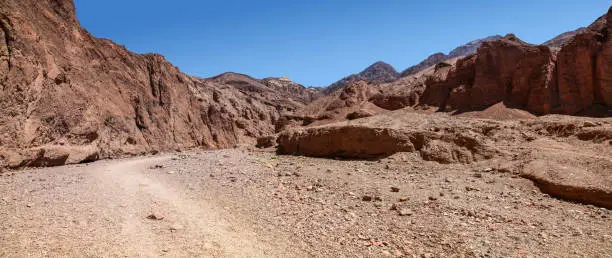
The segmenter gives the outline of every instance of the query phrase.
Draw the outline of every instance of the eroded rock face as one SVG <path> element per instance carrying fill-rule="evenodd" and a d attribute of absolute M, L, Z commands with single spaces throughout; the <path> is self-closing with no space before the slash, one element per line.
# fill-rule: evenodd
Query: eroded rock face
<path fill-rule="evenodd" d="M 393 82 L 381 84 L 370 83 L 366 86 L 370 88 L 367 101 L 384 110 L 396 110 L 408 107 L 419 109 L 429 109 L 434 106 L 439 111 L 461 113 L 484 110 L 501 103 L 505 107 L 524 110 L 536 115 L 557 114 L 601 116 L 610 116 L 612 97 L 612 85 L 610 76 L 612 64 L 612 44 L 609 36 L 612 24 L 612 10 L 589 26 L 565 35 L 563 39 L 557 39 L 554 47 L 525 43 L 512 34 L 493 40 L 483 40 L 471 45 L 469 49 L 476 50 L 475 46 L 480 46 L 474 54 L 441 62 L 443 54 L 432 55 L 428 68 L 418 67 L 418 73 L 410 72 L 410 76 L 403 77 Z M 327 111 L 342 109 L 342 105 L 329 105 Z M 342 104 L 339 100 L 335 104 Z"/>
<path fill-rule="evenodd" d="M 414 74 L 412 80 L 402 78 L 396 82 L 380 85 L 381 93 L 372 97 L 371 102 L 384 109 L 394 110 L 406 107 L 421 107 L 432 106 L 441 111 L 456 111 L 460 113 L 485 109 L 501 102 L 508 107 L 526 110 L 537 115 L 542 115 L 555 113 L 572 115 L 579 114 L 602 116 L 609 116 L 610 104 L 612 88 L 610 81 L 612 61 L 609 34 L 612 15 L 610 11 L 588 27 L 577 30 L 554 42 L 560 43 L 554 47 L 527 44 L 511 34 L 493 41 L 482 41 L 476 53 L 464 57 L 454 62 L 433 64 L 418 74 Z M 605 110 L 591 115 L 588 110 Z M 441 55 L 434 55 L 431 60 L 439 60 Z"/>
<path fill-rule="evenodd" d="M 290 80 L 289 78 L 285 77 L 278 78 L 266 78 L 261 81 L 266 85 L 274 90 L 298 101 L 303 104 L 308 104 L 317 99 L 323 95 L 322 91 L 318 89 L 307 88 Z"/>
<path fill-rule="evenodd" d="M 604 42 L 602 46 L 602 50 L 597 54 L 596 60 L 596 76 L 597 80 L 596 85 L 596 92 L 595 99 L 600 101 L 608 106 L 612 106 L 612 40 L 609 38 L 612 37 L 612 11 L 609 11 L 606 17 L 606 22 L 607 26 L 602 31 Z"/>
<path fill-rule="evenodd" d="M 256 147 L 259 148 L 267 148 L 275 146 L 276 138 L 275 136 L 264 136 L 266 137 L 261 137 L 257 139 L 257 142 Z"/>
<path fill-rule="evenodd" d="M 10 22 L 6 16 L 0 15 L 0 74 L 5 76 L 0 77 L 0 81 L 2 84 L 6 80 L 6 76 L 10 69 L 10 51 L 9 44 L 11 41 L 11 27 Z"/>
<path fill-rule="evenodd" d="M 612 208 L 612 176 L 610 172 L 612 168 L 612 162 L 606 155 L 611 148 L 604 145 L 602 149 L 595 151 L 585 147 L 579 148 L 580 144 L 569 144 L 548 140 L 540 139 L 526 145 L 531 151 L 528 157 L 528 161 L 521 167 L 521 175 L 531 180 L 544 192 L 553 196 L 568 200 Z M 601 139 L 602 134 L 595 138 L 585 137 L 584 132 L 611 132 L 609 126 L 604 127 L 594 126 L 591 131 L 576 127 L 568 128 L 566 124 L 565 130 L 555 129 L 551 132 L 564 137 L 576 137 L 582 140 Z M 558 126 L 552 128 L 558 128 L 563 123 L 553 123 Z M 600 141 L 596 140 L 594 146 Z M 550 127 L 551 123 L 545 126 Z M 607 139 L 611 139 L 608 134 Z"/>
<path fill-rule="evenodd" d="M 430 124 L 432 118 L 425 115 L 397 113 L 402 111 L 397 111 L 391 116 L 379 116 L 326 126 L 287 130 L 280 134 L 278 140 L 280 153 L 320 157 L 368 158 L 380 158 L 400 152 L 418 152 L 424 160 L 435 161 L 441 163 L 468 163 L 492 158 L 503 154 L 491 145 L 487 141 L 481 134 L 475 132 L 483 124 L 467 123 L 460 127 L 448 128 L 440 128 L 436 125 Z M 442 123 L 446 120 L 441 118 L 436 123 Z"/>
<path fill-rule="evenodd" d="M 523 177 L 533 180 L 538 187 L 544 192 L 553 196 L 572 201 L 590 204 L 594 204 L 603 207 L 612 208 L 612 188 L 593 183 L 603 179 L 607 181 L 607 177 L 603 178 L 595 174 L 586 171 L 581 168 L 573 167 L 552 162 L 540 161 L 535 161 L 526 165 L 522 173 Z"/>
<path fill-rule="evenodd" d="M 519 173 L 525 178 L 532 180 L 543 192 L 559 198 L 610 208 L 612 204 L 612 162 L 609 158 L 612 151 L 612 122 L 608 117 L 600 119 L 553 115 L 525 120 L 510 120 L 504 121 L 452 118 L 445 114 L 423 114 L 401 110 L 362 119 L 331 124 L 324 126 L 286 130 L 278 137 L 279 153 L 331 158 L 372 159 L 384 158 L 397 152 L 416 152 L 423 160 L 447 164 L 460 163 L 499 164 L 491 168 L 503 173 Z"/>
<path fill-rule="evenodd" d="M 485 106 L 489 106 L 504 100 L 512 89 L 512 78 L 516 70 L 517 65 L 521 60 L 526 52 L 530 51 L 536 46 L 531 46 L 519 40 L 513 35 L 508 35 L 501 40 L 492 42 L 487 42 L 480 47 L 477 53 L 477 58 L 475 66 L 475 80 L 470 92 L 469 97 L 470 108 L 479 108 Z"/>
<path fill-rule="evenodd" d="M 280 152 L 287 154 L 292 154 L 321 157 L 369 158 L 374 158 L 391 155 L 397 152 L 408 152 L 415 151 L 415 147 L 407 135 L 395 130 L 384 128 L 372 128 L 355 126 L 353 127 L 331 127 L 300 129 L 293 131 L 285 131 L 279 136 Z"/>
<path fill-rule="evenodd" d="M 459 59 L 454 66 L 444 68 L 444 71 L 436 73 L 428 77 L 425 83 L 426 86 L 420 99 L 421 103 L 418 104 L 424 104 L 439 107 L 444 110 L 447 105 L 453 106 L 462 101 L 467 103 L 461 103 L 464 104 L 468 104 L 467 96 L 464 96 L 460 99 L 456 98 L 463 92 L 457 90 L 473 85 L 474 80 L 476 56 L 473 55 L 466 58 Z"/>
<path fill-rule="evenodd" d="M 420 104 L 435 106 L 444 111 L 466 111 L 482 109 L 501 102 L 507 106 L 523 109 L 540 115 L 553 113 L 573 115 L 583 112 L 593 106 L 601 105 L 610 107 L 609 99 L 611 98 L 609 80 L 611 58 L 609 54 L 610 42 L 608 35 L 612 23 L 607 22 L 612 15 L 610 11 L 604 18 L 600 18 L 592 25 L 578 33 L 557 51 L 547 46 L 529 45 L 510 34 L 499 40 L 483 43 L 475 55 L 466 57 L 455 64 L 446 76 L 429 78 Z"/>
<path fill-rule="evenodd" d="M 557 113 L 574 114 L 595 102 L 595 73 L 596 65 L 595 61 L 597 53 L 601 47 L 601 43 L 595 39 L 597 32 L 587 31 L 577 35 L 570 41 L 562 47 L 557 56 L 558 92 L 558 104 L 555 108 Z"/>
<path fill-rule="evenodd" d="M 195 147 L 217 148 L 230 147 L 242 141 L 255 141 L 256 137 L 273 134 L 275 122 L 283 111 L 295 110 L 314 97 L 306 88 L 291 84 L 281 85 L 284 91 L 257 81 L 232 84 L 230 80 L 200 79 L 186 75 L 165 60 L 164 56 L 154 54 L 142 55 L 135 54 L 108 40 L 95 38 L 78 25 L 72 0 L 6 0 L 0 7 L 0 166 L 45 166 L 84 162 L 96 159 L 155 152 L 180 150 Z M 299 97 L 287 97 L 296 92 Z"/>

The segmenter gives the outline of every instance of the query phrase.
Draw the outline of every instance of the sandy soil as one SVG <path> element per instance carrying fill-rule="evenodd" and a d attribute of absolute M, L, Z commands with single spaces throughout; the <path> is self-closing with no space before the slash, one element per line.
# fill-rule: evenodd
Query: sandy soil
<path fill-rule="evenodd" d="M 90 164 L 5 173 L 0 178 L 0 256 L 220 256 L 243 257 L 353 256 L 368 257 L 393 256 L 447 256 L 455 253 L 473 256 L 522 256 L 612 257 L 612 211 L 602 208 L 562 201 L 541 193 L 530 181 L 499 169 L 490 162 L 446 165 L 424 161 L 415 153 L 400 153 L 379 161 L 351 161 L 276 155 L 272 150 L 256 151 L 244 148 L 216 151 L 200 151 L 121 160 L 102 161 Z"/>
<path fill-rule="evenodd" d="M 172 159 L 168 156 L 161 156 L 99 162 L 95 164 L 27 171 L 11 176 L 2 177 L 0 185 L 3 193 L 0 215 L 0 227 L 4 233 L 0 236 L 0 256 L 51 256 L 66 255 L 89 256 L 221 256 L 291 256 L 299 254 L 286 246 L 287 242 L 280 238 L 268 243 L 247 226 L 231 219 L 232 214 L 212 201 L 210 195 L 189 196 L 191 188 L 172 183 L 172 177 L 151 173 L 148 168 L 159 163 L 167 163 Z M 157 218 L 148 218 L 151 214 Z"/>

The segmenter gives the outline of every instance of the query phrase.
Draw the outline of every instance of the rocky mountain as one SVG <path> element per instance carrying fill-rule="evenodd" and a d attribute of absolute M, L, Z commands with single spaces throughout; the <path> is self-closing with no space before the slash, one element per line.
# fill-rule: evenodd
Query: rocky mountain
<path fill-rule="evenodd" d="M 550 47 L 559 48 L 561 47 L 572 39 L 578 34 L 584 33 L 585 32 L 590 29 L 596 29 L 596 27 L 601 26 L 601 24 L 605 23 L 605 16 L 602 16 L 594 22 L 588 28 L 584 27 L 579 28 L 575 30 L 569 31 L 561 34 L 541 44 Z"/>
<path fill-rule="evenodd" d="M 419 72 L 433 65 L 437 64 L 446 60 L 449 59 L 449 56 L 443 53 L 439 52 L 429 56 L 418 64 L 410 67 L 405 70 L 401 72 L 401 77 L 405 77 Z"/>
<path fill-rule="evenodd" d="M 310 103 L 320 97 L 322 93 L 320 89 L 314 88 L 307 88 L 297 83 L 292 81 L 286 77 L 280 77 L 278 78 L 272 77 L 262 79 L 262 83 L 275 91 L 280 93 L 287 97 L 295 100 L 304 104 Z"/>
<path fill-rule="evenodd" d="M 456 48 L 449 53 L 449 56 L 452 58 L 462 56 L 467 56 L 467 55 L 475 53 L 477 50 L 483 43 L 491 41 L 495 41 L 500 39 L 503 37 L 500 35 L 494 35 L 482 39 L 478 39 L 465 44 Z"/>
<path fill-rule="evenodd" d="M 94 37 L 79 25 L 72 0 L 4 0 L 0 7 L 0 167 L 45 166 L 85 162 L 98 159 L 165 151 L 183 150 L 195 147 L 223 148 L 246 142 L 252 142 L 257 137 L 274 133 L 274 125 L 283 112 L 292 112 L 314 98 L 316 93 L 293 83 L 271 79 L 261 81 L 230 73 L 206 80 L 186 75 L 158 54 L 138 55 L 108 40 Z"/>
<path fill-rule="evenodd" d="M 328 93 L 330 93 L 349 84 L 349 83 L 363 80 L 374 83 L 379 83 L 390 82 L 395 80 L 399 77 L 399 73 L 390 65 L 381 61 L 379 61 L 366 68 L 366 69 L 359 73 L 350 75 L 331 85 L 325 90 Z"/>
<path fill-rule="evenodd" d="M 587 30 L 587 28 L 583 27 L 582 27 L 575 30 L 566 32 L 559 35 L 541 44 L 543 45 L 551 47 L 560 47 L 573 38 L 578 34 L 583 32 Z"/>
<path fill-rule="evenodd" d="M 612 12 L 607 13 L 605 20 L 599 19 L 587 29 L 570 40 L 557 51 L 553 51 L 549 46 L 527 44 L 511 34 L 498 41 L 485 42 L 473 56 L 469 56 L 461 60 L 461 65 L 450 70 L 446 78 L 431 83 L 423 96 L 434 96 L 427 101 L 438 106 L 443 110 L 467 110 L 480 108 L 503 102 L 507 105 L 527 110 L 536 114 L 547 114 L 554 113 L 574 115 L 588 112 L 596 107 L 603 107 L 604 113 L 612 106 L 612 83 L 610 79 L 612 60 L 610 53 L 612 45 L 609 35 L 612 28 Z"/>
<path fill-rule="evenodd" d="M 452 58 L 469 55 L 475 53 L 478 48 L 483 43 L 489 41 L 493 41 L 498 40 L 503 37 L 499 35 L 494 35 L 481 39 L 475 40 L 458 47 L 451 51 L 448 55 L 443 53 L 436 53 L 430 56 L 418 64 L 410 67 L 405 70 L 401 72 L 401 77 L 405 77 L 419 72 L 426 68 Z"/>
<path fill-rule="evenodd" d="M 206 79 L 202 79 L 202 82 L 214 84 L 229 85 L 252 98 L 256 97 L 268 103 L 272 106 L 276 106 L 278 110 L 294 111 L 311 102 L 322 94 L 317 90 L 308 88 L 296 83 L 285 77 L 277 78 L 271 77 L 259 80 L 243 74 L 227 72 L 220 75 Z"/>
<path fill-rule="evenodd" d="M 201 147 L 208 148 L 223 148 L 245 143 L 254 143 L 256 138 L 273 134 L 291 125 L 310 125 L 364 117 L 402 108 L 445 111 L 459 113 L 488 109 L 499 104 L 537 114 L 601 115 L 609 117 L 612 104 L 612 44 L 609 37 L 612 16 L 610 12 L 554 50 L 548 46 L 527 44 L 511 34 L 494 41 L 474 41 L 448 54 L 463 55 L 481 45 L 474 54 L 448 59 L 425 68 L 416 76 L 401 77 L 390 65 L 380 62 L 333 85 L 323 98 L 320 91 L 303 87 L 285 78 L 268 78 L 260 80 L 242 74 L 228 73 L 205 79 L 186 75 L 158 54 L 135 54 L 109 40 L 96 38 L 79 26 L 72 0 L 4 0 L 0 9 L 0 167 L 46 166 L 85 162 L 100 159 Z M 343 90 L 330 92 L 347 84 Z"/>
<path fill-rule="evenodd" d="M 409 76 L 446 60 L 450 59 L 475 53 L 478 47 L 484 42 L 496 40 L 502 38 L 498 34 L 481 39 L 475 40 L 458 47 L 451 51 L 448 55 L 443 53 L 436 53 L 430 56 L 418 64 L 408 68 L 400 73 L 397 72 L 392 66 L 381 61 L 375 63 L 359 73 L 350 75 L 336 82 L 325 89 L 325 93 L 330 93 L 348 85 L 352 82 L 361 81 L 361 80 L 373 83 L 387 83 L 395 81 L 399 78 Z"/>
<path fill-rule="evenodd" d="M 612 116 L 612 53 L 612 41 L 609 36 L 612 29 L 612 13 L 610 12 L 598 19 L 591 25 L 569 39 L 559 48 L 529 44 L 510 34 L 500 39 L 492 41 L 484 41 L 474 54 L 463 57 L 455 57 L 428 67 L 414 76 L 403 77 L 390 83 L 378 84 L 364 82 L 356 85 L 351 84 L 343 90 L 319 99 L 304 108 L 308 114 L 313 115 L 318 124 L 343 120 L 347 112 L 355 112 L 363 109 L 372 114 L 405 108 L 442 111 L 458 114 L 474 112 L 498 118 L 528 118 L 534 115 L 557 114 L 597 116 Z M 372 108 L 369 104 L 373 104 L 380 109 Z"/>

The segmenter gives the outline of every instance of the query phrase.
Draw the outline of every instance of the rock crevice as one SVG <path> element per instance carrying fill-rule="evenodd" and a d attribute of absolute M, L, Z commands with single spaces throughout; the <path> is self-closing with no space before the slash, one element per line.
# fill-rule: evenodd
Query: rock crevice
<path fill-rule="evenodd" d="M 11 49 L 11 27 L 9 19 L 3 14 L 0 14 L 0 77 L 0 81 L 4 83 L 8 76 L 8 74 L 11 70 L 12 66 L 11 61 L 11 54 L 12 56 Z"/>

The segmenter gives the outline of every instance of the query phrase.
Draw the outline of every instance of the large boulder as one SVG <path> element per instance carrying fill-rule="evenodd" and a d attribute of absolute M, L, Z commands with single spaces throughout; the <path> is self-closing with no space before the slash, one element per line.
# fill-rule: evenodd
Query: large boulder
<path fill-rule="evenodd" d="M 612 129 L 609 124 L 602 126 L 577 127 L 565 122 L 560 122 L 538 124 L 554 136 L 571 137 L 577 137 L 578 141 L 570 143 L 548 139 L 538 139 L 524 145 L 525 149 L 530 151 L 527 155 L 523 157 L 526 161 L 521 167 L 521 175 L 533 181 L 543 192 L 562 199 L 612 208 L 612 162 L 610 156 L 612 149 L 608 143 L 602 140 L 609 139 Z"/>
<path fill-rule="evenodd" d="M 481 133 L 477 132 L 485 124 L 481 123 L 462 122 L 443 125 L 448 118 L 396 111 L 386 115 L 382 115 L 346 122 L 308 128 L 286 130 L 279 135 L 278 142 L 278 152 L 285 154 L 289 154 L 319 157 L 337 157 L 367 159 L 384 157 L 400 152 L 418 152 L 424 160 L 435 161 L 442 163 L 470 163 L 476 161 L 488 159 L 502 155 Z M 435 119 L 435 125 L 431 123 L 431 119 Z M 450 126 L 454 128 L 445 128 Z"/>
<path fill-rule="evenodd" d="M 612 208 L 612 183 L 610 175 L 602 175 L 574 165 L 562 164 L 548 160 L 536 160 L 525 165 L 522 171 L 523 176 L 534 181 L 537 186 L 545 193 L 564 199 L 583 203 L 592 204 L 608 208 Z M 606 169 L 612 169 L 612 165 L 609 161 L 605 166 Z"/>

